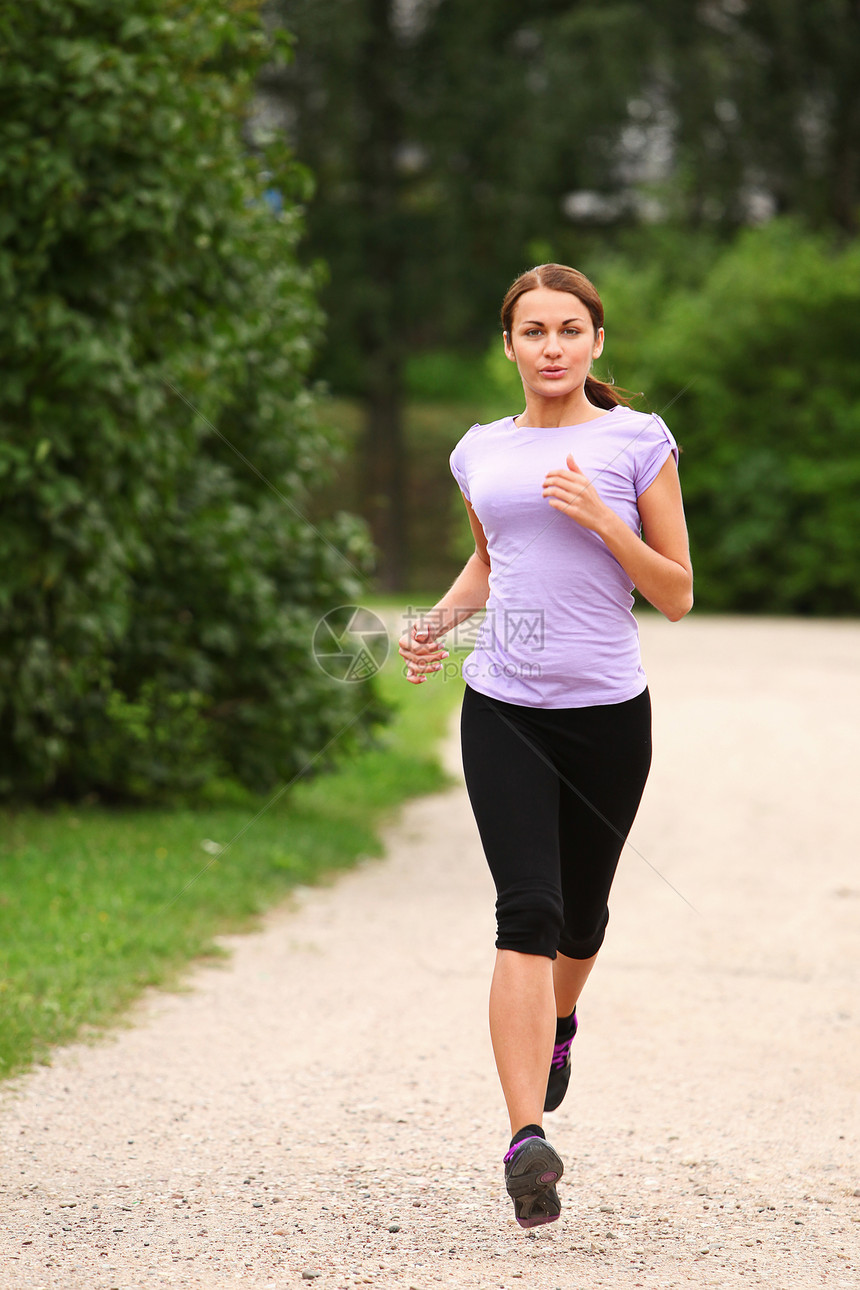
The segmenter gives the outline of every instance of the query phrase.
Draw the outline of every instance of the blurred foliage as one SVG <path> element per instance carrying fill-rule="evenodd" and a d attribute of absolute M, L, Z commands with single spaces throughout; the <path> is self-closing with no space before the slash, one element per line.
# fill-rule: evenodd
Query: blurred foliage
<path fill-rule="evenodd" d="M 506 359 L 500 336 L 483 355 L 462 354 L 456 351 L 434 350 L 417 354 L 406 363 L 407 385 L 410 398 L 427 403 L 458 403 L 461 408 L 473 407 L 485 421 L 493 407 L 499 406 L 499 415 L 508 415 L 513 405 L 520 406 L 523 400 L 522 386 L 516 366 Z"/>
<path fill-rule="evenodd" d="M 690 223 L 738 227 L 762 212 L 797 215 L 814 226 L 829 226 L 856 233 L 860 214 L 860 85 L 860 5 L 851 0 L 714 0 L 692 4 L 687 0 L 662 0 L 657 4 L 636 5 L 652 14 L 641 51 L 649 72 L 645 98 L 635 108 L 637 130 L 652 124 L 663 132 L 672 150 L 672 189 L 659 194 L 671 202 L 671 214 Z"/>
<path fill-rule="evenodd" d="M 142 0 L 129 9 L 106 0 L 17 0 L 2 7 L 0 166 L 0 506 L 0 794 L 148 798 L 193 790 L 220 776 L 260 790 L 331 759 L 324 746 L 354 746 L 385 713 L 372 688 L 335 684 L 318 669 L 309 651 L 314 624 L 323 611 L 360 595 L 372 555 L 364 525 L 343 513 L 315 532 L 302 518 L 303 499 L 336 454 L 332 435 L 320 429 L 305 377 L 322 329 L 313 276 L 299 266 L 296 253 L 309 177 L 277 140 L 251 154 L 241 135 L 260 65 L 286 55 L 287 38 L 266 35 L 255 3 Z"/>
<path fill-rule="evenodd" d="M 389 587 L 422 578 L 423 550 L 409 554 L 415 525 L 403 502 L 414 490 L 415 465 L 402 404 L 409 397 L 495 409 L 500 405 L 493 381 L 481 392 L 482 356 L 497 326 L 498 304 L 508 282 L 528 265 L 551 259 L 573 263 L 598 281 L 609 250 L 625 248 L 631 268 L 627 296 L 644 331 L 626 343 L 625 309 L 613 313 L 616 340 L 607 351 L 618 383 L 627 386 L 670 295 L 701 282 L 740 229 L 789 213 L 818 231 L 856 233 L 860 199 L 860 7 L 851 0 L 720 0 L 692 4 L 687 0 L 536 0 L 528 6 L 509 0 L 269 0 L 270 21 L 297 33 L 294 63 L 264 71 L 260 89 L 272 117 L 319 179 L 308 213 L 309 246 L 330 268 L 324 301 L 332 320 L 319 368 L 336 392 L 362 400 L 365 430 L 357 446 L 360 505 L 372 522 Z"/>
<path fill-rule="evenodd" d="M 860 443 L 860 245 L 805 231 L 788 218 L 742 234 L 716 260 L 700 282 L 661 293 L 647 268 L 640 278 L 638 307 L 633 306 L 629 269 L 617 268 L 627 280 L 625 329 L 637 332 L 633 370 L 626 373 L 673 429 L 683 449 L 681 472 L 691 536 L 698 606 L 721 610 L 839 615 L 860 613 Z M 612 297 L 611 274 L 607 273 L 606 295 Z"/>
<path fill-rule="evenodd" d="M 860 8 L 846 0 L 752 0 L 689 4 L 688 0 L 584 0 L 559 5 L 558 0 L 438 0 L 402 5 L 392 0 L 269 0 L 272 24 L 284 23 L 298 37 L 294 62 L 265 72 L 260 85 L 277 121 L 319 180 L 308 216 L 309 242 L 331 268 L 326 298 L 331 314 L 325 372 L 338 391 L 367 396 L 381 351 L 408 361 L 416 350 L 462 344 L 480 350 L 492 328 L 506 283 L 530 263 L 559 257 L 579 265 L 620 236 L 648 224 L 715 232 L 725 240 L 748 222 L 789 211 L 807 222 L 855 231 L 860 207 Z"/>
<path fill-rule="evenodd" d="M 329 264 L 330 278 L 324 297 L 330 318 L 323 370 L 339 392 L 370 398 L 380 371 L 387 379 L 417 352 L 462 341 L 475 353 L 482 348 L 495 320 L 503 288 L 523 267 L 531 245 L 568 226 L 560 203 L 572 188 L 616 189 L 622 181 L 613 170 L 617 135 L 628 115 L 627 101 L 641 80 L 639 49 L 648 22 L 645 9 L 626 0 L 560 5 L 554 0 L 537 0 L 526 9 L 516 0 L 443 0 L 406 6 L 387 0 L 270 0 L 269 13 L 296 34 L 296 57 L 290 65 L 268 70 L 260 79 L 265 101 L 318 181 L 308 214 L 309 244 Z"/>

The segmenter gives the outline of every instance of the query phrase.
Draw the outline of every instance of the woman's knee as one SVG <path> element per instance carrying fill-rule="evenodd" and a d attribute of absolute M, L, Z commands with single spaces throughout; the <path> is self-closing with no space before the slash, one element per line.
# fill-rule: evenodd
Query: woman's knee
<path fill-rule="evenodd" d="M 549 886 L 531 882 L 512 886 L 499 893 L 496 905 L 497 929 L 496 948 L 555 958 L 564 921 L 563 903 L 560 892 Z"/>
<path fill-rule="evenodd" d="M 597 954 L 603 944 L 609 919 L 609 911 L 607 906 L 594 926 L 589 927 L 565 925 L 559 938 L 558 949 L 565 956 L 576 959 L 587 959 Z"/>

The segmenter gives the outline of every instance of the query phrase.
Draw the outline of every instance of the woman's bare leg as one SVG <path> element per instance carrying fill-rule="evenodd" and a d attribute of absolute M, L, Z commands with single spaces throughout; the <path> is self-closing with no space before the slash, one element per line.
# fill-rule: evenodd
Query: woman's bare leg
<path fill-rule="evenodd" d="M 541 1125 L 556 1026 L 556 1016 L 553 986 L 552 960 L 544 956 L 526 954 L 498 949 L 490 994 L 490 1030 L 497 1067 L 510 1118 L 512 1135 L 528 1124 Z"/>
<path fill-rule="evenodd" d="M 579 960 L 559 954 L 554 961 L 544 956 L 524 954 L 508 950 L 498 950 L 490 994 L 490 1030 L 497 1067 L 510 1118 L 512 1135 L 528 1124 L 541 1125 L 548 1078 L 556 1030 L 556 1018 L 570 1016 L 597 957 Z"/>
<path fill-rule="evenodd" d="M 556 1013 L 557 1017 L 568 1017 L 574 1010 L 586 981 L 596 961 L 597 955 L 582 960 L 570 958 L 559 953 L 552 963 L 552 968 Z"/>

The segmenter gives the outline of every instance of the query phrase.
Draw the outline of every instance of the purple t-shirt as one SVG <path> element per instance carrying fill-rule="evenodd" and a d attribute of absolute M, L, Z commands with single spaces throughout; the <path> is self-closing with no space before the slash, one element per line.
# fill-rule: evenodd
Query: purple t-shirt
<path fill-rule="evenodd" d="M 451 472 L 479 518 L 486 535 L 491 568 L 486 616 L 473 639 L 473 650 L 463 662 L 462 675 L 471 688 L 504 701 L 539 708 L 581 707 L 627 701 L 642 692 L 647 682 L 640 661 L 638 628 L 632 612 L 634 584 L 600 537 L 550 505 L 542 494 L 543 479 L 550 468 L 565 468 L 568 452 L 605 501 L 637 535 L 641 533 L 637 499 L 655 479 L 671 452 L 678 461 L 678 448 L 672 435 L 658 415 L 637 412 L 620 405 L 604 415 L 578 425 L 555 428 L 518 428 L 511 417 L 470 428 L 450 454 Z M 468 621 L 456 627 L 453 642 L 469 639 Z"/>

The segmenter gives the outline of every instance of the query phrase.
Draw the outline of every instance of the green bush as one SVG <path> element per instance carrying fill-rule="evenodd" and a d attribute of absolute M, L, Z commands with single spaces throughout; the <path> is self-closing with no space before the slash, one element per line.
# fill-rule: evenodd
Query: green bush
<path fill-rule="evenodd" d="M 315 278 L 296 259 L 307 176 L 276 143 L 246 144 L 248 107 L 259 67 L 276 55 L 254 3 L 207 0 L 177 7 L 171 0 L 141 0 L 131 10 L 110 0 L 17 0 L 0 17 L 7 52 L 0 69 L 0 364 L 0 794 L 140 796 L 186 791 L 221 775 L 259 790 L 295 774 L 331 740 L 336 748 L 364 738 L 385 712 L 372 687 L 330 682 L 311 657 L 312 626 L 326 609 L 360 598 L 373 557 L 365 527 L 345 513 L 312 529 L 301 517 L 308 491 L 332 467 L 337 447 L 319 426 L 305 377 L 321 332 Z"/>
<path fill-rule="evenodd" d="M 698 607 L 727 611 L 839 615 L 860 613 L 860 523 L 856 502 L 860 480 L 860 244 L 838 243 L 784 220 L 744 232 L 711 260 L 700 280 L 671 287 L 653 263 L 639 271 L 617 265 L 599 278 L 607 308 L 607 355 L 619 383 L 645 392 L 647 406 L 662 412 L 683 448 L 681 471 L 690 530 Z"/>

